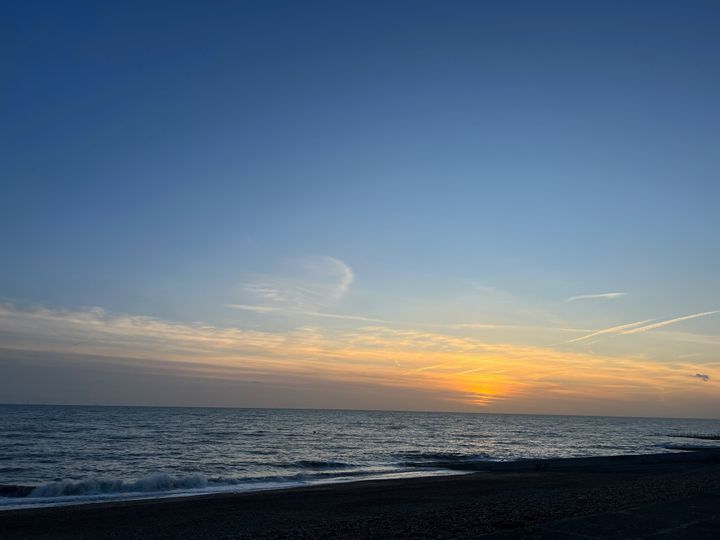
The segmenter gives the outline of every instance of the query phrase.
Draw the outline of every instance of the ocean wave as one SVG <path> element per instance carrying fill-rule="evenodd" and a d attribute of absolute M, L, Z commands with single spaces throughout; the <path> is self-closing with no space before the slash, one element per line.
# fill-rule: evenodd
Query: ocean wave
<path fill-rule="evenodd" d="M 135 480 L 129 480 L 101 477 L 93 477 L 81 480 L 68 480 L 54 481 L 38 486 L 18 486 L 14 485 L 0 486 L 0 497 L 24 497 L 41 499 L 71 497 L 79 497 L 83 498 L 91 496 L 120 494 L 179 492 L 197 490 L 212 490 L 237 486 L 250 486 L 270 483 L 281 485 L 291 483 L 301 483 L 371 475 L 380 472 L 368 469 L 346 470 L 351 466 L 347 464 L 341 467 L 331 462 L 309 462 L 314 465 L 308 467 L 309 471 L 286 475 L 274 475 L 238 478 L 222 477 L 208 477 L 198 474 L 183 476 L 172 476 L 166 473 L 154 473 Z M 342 472 L 335 470 L 342 468 Z"/>
<path fill-rule="evenodd" d="M 710 443 L 706 444 L 698 443 L 667 443 L 659 445 L 659 447 L 669 450 L 682 450 L 686 451 L 707 450 L 717 449 L 719 447 Z"/>
<path fill-rule="evenodd" d="M 434 461 L 438 460 L 445 461 L 469 461 L 488 460 L 491 456 L 486 453 L 479 453 L 471 454 L 455 452 L 433 452 L 411 451 L 409 452 L 404 452 L 396 453 L 395 457 L 402 459 L 421 460 Z"/>
<path fill-rule="evenodd" d="M 399 464 L 406 467 L 421 468 L 442 468 L 456 470 L 469 470 L 477 468 L 478 464 L 491 461 L 497 461 L 491 455 L 484 453 L 468 454 L 449 452 L 404 452 L 395 454 L 395 457 L 401 460 Z"/>
<path fill-rule="evenodd" d="M 280 465 L 283 467 L 294 468 L 317 469 L 344 469 L 357 467 L 357 465 L 350 463 L 334 461 L 310 460 L 300 460 L 289 463 Z"/>
<path fill-rule="evenodd" d="M 205 476 L 197 474 L 179 477 L 174 477 L 164 473 L 155 473 L 133 481 L 107 478 L 91 478 L 79 481 L 65 480 L 48 483 L 34 488 L 27 496 L 40 498 L 117 493 L 157 492 L 203 488 L 208 486 L 209 480 Z"/>

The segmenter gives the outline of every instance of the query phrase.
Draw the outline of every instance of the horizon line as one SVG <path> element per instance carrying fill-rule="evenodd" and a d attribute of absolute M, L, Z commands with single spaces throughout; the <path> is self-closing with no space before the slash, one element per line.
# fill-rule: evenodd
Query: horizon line
<path fill-rule="evenodd" d="M 97 407 L 110 408 L 114 407 L 137 408 L 201 409 L 268 410 L 309 411 L 365 412 L 408 413 L 431 414 L 501 415 L 508 416 L 543 416 L 589 418 L 619 418 L 644 419 L 693 420 L 715 420 L 720 421 L 720 417 L 691 417 L 679 416 L 675 417 L 659 416 L 634 416 L 591 414 L 530 413 L 442 410 L 383 409 L 324 408 L 320 407 L 264 407 L 205 405 L 151 405 L 129 404 L 98 404 L 76 403 L 40 403 L 0 402 L 0 407 L 9 406 L 50 407 Z"/>

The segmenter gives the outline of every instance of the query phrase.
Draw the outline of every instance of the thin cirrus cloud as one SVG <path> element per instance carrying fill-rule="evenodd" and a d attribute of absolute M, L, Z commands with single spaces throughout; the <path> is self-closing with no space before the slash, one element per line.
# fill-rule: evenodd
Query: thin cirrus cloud
<path fill-rule="evenodd" d="M 105 369 L 103 357 L 137 372 L 140 378 L 146 370 L 185 377 L 188 385 L 202 384 L 197 381 L 255 381 L 292 388 L 312 399 L 311 387 L 326 384 L 367 388 L 365 406 L 383 407 L 395 393 L 411 389 L 446 403 L 435 406 L 471 410 L 478 406 L 504 407 L 498 411 L 532 410 L 550 412 L 574 410 L 592 400 L 592 410 L 610 413 L 620 394 L 627 403 L 641 405 L 656 396 L 658 384 L 674 395 L 685 396 L 692 383 L 686 364 L 654 362 L 647 359 L 559 351 L 549 347 L 487 342 L 471 337 L 375 325 L 353 329 L 301 328 L 283 332 L 267 332 L 197 323 L 185 323 L 138 315 L 114 314 L 97 308 L 82 310 L 21 309 L 8 304 L 0 304 L 0 328 L 5 342 L 0 354 L 10 355 L 16 364 L 29 354 L 50 366 L 55 361 L 71 364 L 77 359 L 79 369 Z M 710 362 L 694 367 L 690 373 L 713 373 L 719 364 Z M 115 373 L 110 367 L 102 380 L 114 381 Z M 268 394 L 269 403 L 283 396 Z M 74 397 L 75 387 L 62 390 Z M 717 400 L 716 394 L 707 394 L 706 399 Z M 36 375 L 40 380 L 45 375 L 40 370 Z M 644 409 L 623 409 L 639 413 Z"/>
<path fill-rule="evenodd" d="M 646 320 L 617 326 L 597 331 L 565 342 L 570 343 L 584 341 L 593 337 L 608 334 L 628 335 L 647 332 L 653 330 L 684 321 L 716 314 L 720 312 L 719 310 L 710 311 L 697 313 L 653 323 L 653 319 Z"/>
<path fill-rule="evenodd" d="M 354 275 L 350 267 L 339 259 L 328 256 L 311 256 L 288 260 L 282 269 L 274 273 L 255 274 L 248 277 L 241 285 L 241 290 L 246 301 L 241 304 L 272 307 L 297 311 L 315 311 L 319 308 L 333 304 L 345 296 L 354 280 Z"/>
<path fill-rule="evenodd" d="M 246 302 L 224 304 L 228 308 L 262 314 L 275 314 L 361 322 L 386 323 L 384 319 L 362 316 L 328 312 L 323 309 L 328 307 L 342 299 L 349 290 L 354 280 L 353 271 L 347 264 L 336 258 L 328 256 L 312 256 L 293 259 L 287 262 L 284 268 L 277 273 L 255 274 L 243 283 L 241 289 Z"/>
<path fill-rule="evenodd" d="M 631 329 L 621 332 L 623 334 L 632 334 L 645 332 L 680 322 L 697 318 L 716 314 L 720 313 L 717 309 L 713 311 L 710 311 L 693 314 L 659 322 L 636 328 Z"/>
<path fill-rule="evenodd" d="M 644 325 L 654 320 L 652 319 L 645 320 L 612 327 L 600 330 L 566 341 L 565 343 L 573 343 L 587 340 L 594 337 L 603 335 L 608 334 L 615 334 L 622 333 L 624 330 L 639 326 Z"/>
<path fill-rule="evenodd" d="M 303 316 L 332 319 L 365 322 L 385 323 L 386 321 L 382 319 L 353 315 L 348 315 L 313 311 L 309 311 L 286 309 L 270 306 L 251 305 L 239 304 L 226 304 L 224 307 L 263 314 L 270 313 L 276 313 L 293 316 Z"/>
<path fill-rule="evenodd" d="M 572 296 L 564 300 L 564 302 L 567 303 L 584 300 L 603 299 L 616 299 L 627 295 L 627 292 L 608 292 L 610 293 L 587 294 Z"/>

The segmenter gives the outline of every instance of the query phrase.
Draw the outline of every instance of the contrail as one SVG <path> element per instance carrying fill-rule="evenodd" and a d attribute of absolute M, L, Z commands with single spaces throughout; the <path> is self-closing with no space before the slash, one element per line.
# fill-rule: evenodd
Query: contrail
<path fill-rule="evenodd" d="M 438 364 L 412 369 L 411 369 L 403 373 L 403 375 L 404 375 L 412 373 L 416 373 L 425 371 L 441 367 L 449 366 L 455 364 L 452 362 L 446 362 Z"/>
<path fill-rule="evenodd" d="M 624 292 L 610 292 L 608 293 L 592 294 L 588 294 L 573 296 L 566 299 L 565 303 L 573 302 L 578 300 L 595 299 L 613 299 L 628 295 Z"/>
<path fill-rule="evenodd" d="M 459 372 L 456 374 L 459 375 L 468 374 L 480 371 L 484 371 L 488 368 L 484 368 L 483 367 L 479 368 L 471 369 Z M 486 371 L 486 374 L 494 374 L 503 373 L 507 371 L 505 370 L 496 370 L 494 371 Z"/>
<path fill-rule="evenodd" d="M 351 315 L 347 315 L 310 311 L 296 310 L 270 306 L 264 306 L 237 304 L 226 304 L 225 307 L 258 313 L 280 313 L 294 315 L 345 320 L 368 322 L 386 323 L 387 321 L 382 319 Z"/>
<path fill-rule="evenodd" d="M 645 320 L 636 322 L 613 327 L 601 330 L 564 342 L 565 343 L 570 343 L 582 341 L 599 335 L 609 334 L 616 333 L 622 333 L 622 331 L 631 328 L 641 325 L 644 325 L 654 320 L 654 319 Z"/>
<path fill-rule="evenodd" d="M 655 323 L 637 328 L 635 328 L 622 332 L 622 334 L 632 334 L 645 332 L 679 322 L 692 319 L 715 314 L 720 313 L 719 309 L 714 311 L 703 312 Z"/>

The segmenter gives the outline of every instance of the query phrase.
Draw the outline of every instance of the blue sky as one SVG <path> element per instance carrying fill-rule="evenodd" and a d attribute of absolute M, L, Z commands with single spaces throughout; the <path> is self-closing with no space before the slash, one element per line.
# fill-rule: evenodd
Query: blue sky
<path fill-rule="evenodd" d="M 401 325 L 475 324 L 538 326 L 538 332 L 474 338 L 554 347 L 558 336 L 537 337 L 547 325 L 593 331 L 645 320 L 666 320 L 720 309 L 719 203 L 720 91 L 720 7 L 711 2 L 360 2 L 132 2 L 118 6 L 80 2 L 6 2 L 0 18 L 2 85 L 0 236 L 0 296 L 15 314 L 41 309 L 75 313 L 98 307 L 108 313 L 275 333 L 311 327 L 325 331 L 371 319 Z M 678 322 L 677 328 L 713 338 L 700 350 L 671 350 L 703 360 L 689 370 L 716 370 L 719 318 L 712 314 Z M 602 343 L 602 354 L 649 355 L 668 346 L 646 340 L 630 344 Z M 284 290 L 283 300 L 258 293 L 258 283 Z M 624 295 L 566 302 L 567 297 L 611 293 Z M 312 299 L 297 300 L 297 290 L 310 287 Z M 270 308 L 276 311 L 229 308 L 229 304 Z M 343 289 L 344 267 L 352 278 Z"/>

